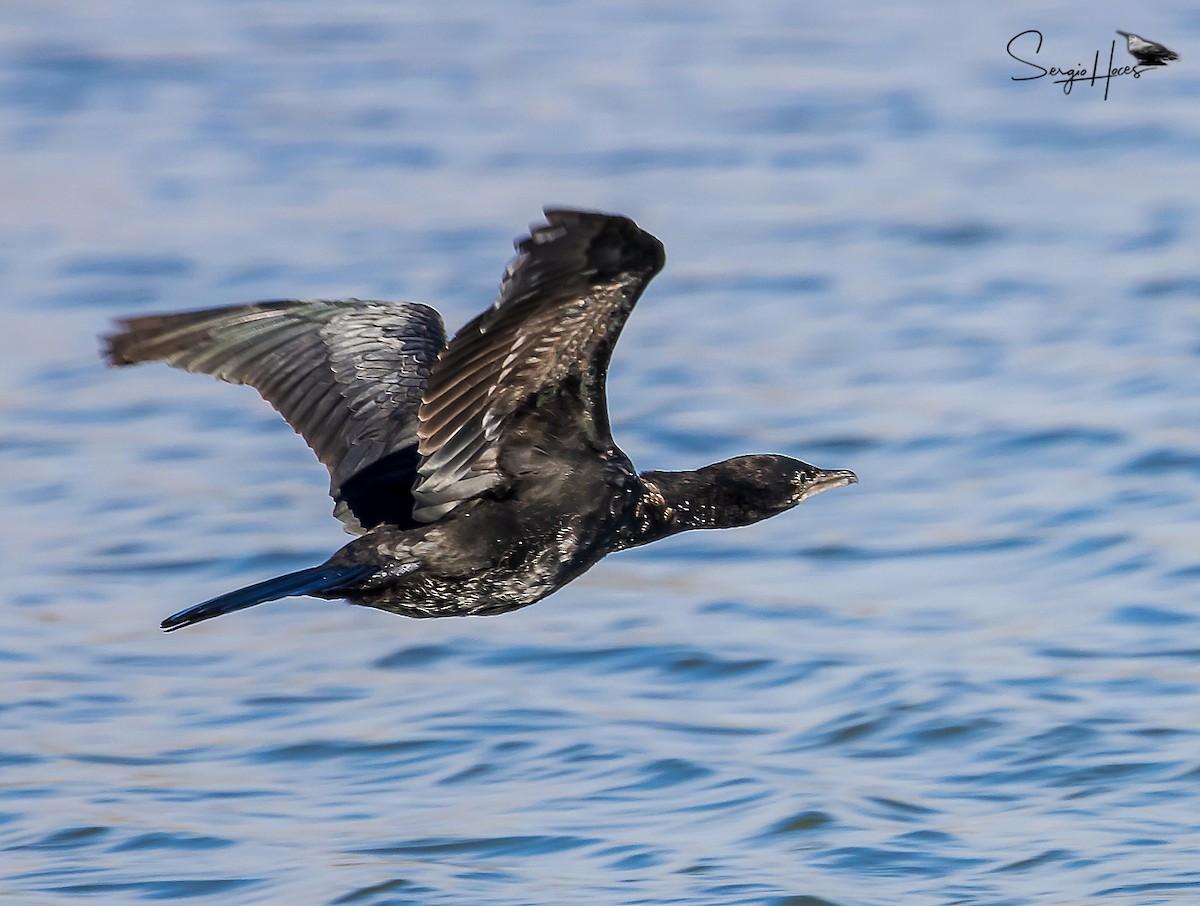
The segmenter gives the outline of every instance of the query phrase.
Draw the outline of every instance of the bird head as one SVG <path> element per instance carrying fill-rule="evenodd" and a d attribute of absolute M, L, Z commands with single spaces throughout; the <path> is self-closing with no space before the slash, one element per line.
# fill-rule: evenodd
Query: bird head
<path fill-rule="evenodd" d="M 847 470 L 831 470 L 823 469 L 804 462 L 780 456 L 779 459 L 786 460 L 785 469 L 790 472 L 790 481 L 792 489 L 791 501 L 794 506 L 824 491 L 838 487 L 857 483 L 858 479 L 854 472 Z"/>
<path fill-rule="evenodd" d="M 824 491 L 857 482 L 857 476 L 849 470 L 828 470 L 780 454 L 751 454 L 737 457 L 708 466 L 695 473 L 711 490 L 711 500 L 717 511 L 723 511 L 729 524 L 749 524 L 783 512 Z"/>

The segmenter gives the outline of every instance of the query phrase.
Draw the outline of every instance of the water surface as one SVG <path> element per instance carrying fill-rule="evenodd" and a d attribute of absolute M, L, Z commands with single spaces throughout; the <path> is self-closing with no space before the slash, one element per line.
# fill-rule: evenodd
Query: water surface
<path fill-rule="evenodd" d="M 1195 11 L 1168 3 L 1136 22 L 1115 2 L 1047 13 L 1039 6 L 820 9 L 799 3 L 400 4 L 190 3 L 7 6 L 0 11 L 0 296 L 5 328 L 0 366 L 0 564 L 0 896 L 13 903 L 480 904 L 1035 904 L 1192 902 L 1200 890 L 1200 566 L 1199 169 Z M 346 539 L 330 515 L 322 467 L 253 392 L 158 368 L 105 371 L 95 341 L 114 316 L 294 296 L 407 298 L 435 303 L 456 326 L 490 302 L 514 237 L 548 203 L 625 211 L 666 242 L 669 261 L 625 330 L 609 385 L 616 437 L 642 468 L 688 468 L 747 451 L 775 451 L 858 472 L 863 481 L 754 528 L 681 537 L 611 559 L 549 601 L 502 618 L 418 621 L 317 601 L 283 601 L 164 637 L 157 621 L 196 600 L 322 559 Z M 1100 89 L 1015 81 L 1005 42 L 1028 27 L 1043 31 L 1046 66 L 1087 62 L 1121 27 L 1176 47 L 1180 64 Z"/>

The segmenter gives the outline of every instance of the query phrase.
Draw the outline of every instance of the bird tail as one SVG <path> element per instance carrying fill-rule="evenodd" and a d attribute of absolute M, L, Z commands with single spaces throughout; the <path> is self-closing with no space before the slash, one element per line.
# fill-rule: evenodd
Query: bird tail
<path fill-rule="evenodd" d="M 348 584 L 366 578 L 375 568 L 362 564 L 343 566 L 322 565 L 283 575 L 218 596 L 173 615 L 162 621 L 161 626 L 165 631 L 171 631 L 222 615 L 244 609 L 265 602 L 290 596 L 328 594 L 346 588 Z"/>

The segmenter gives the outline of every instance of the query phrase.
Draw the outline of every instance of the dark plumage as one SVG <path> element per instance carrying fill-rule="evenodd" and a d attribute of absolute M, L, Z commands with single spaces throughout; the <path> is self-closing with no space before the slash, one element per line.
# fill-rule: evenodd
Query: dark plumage
<path fill-rule="evenodd" d="M 1163 45 L 1144 39 L 1137 35 L 1123 31 L 1117 29 L 1116 33 L 1126 38 L 1128 51 L 1137 61 L 1137 65 L 1146 66 L 1164 66 L 1167 62 L 1180 59 L 1178 54 Z"/>
<path fill-rule="evenodd" d="M 624 217 L 572 210 L 546 210 L 547 223 L 533 228 L 503 278 L 497 302 L 447 341 L 439 314 L 422 304 L 378 301 L 276 301 L 179 314 L 128 318 L 107 339 L 107 359 L 116 366 L 154 360 L 255 388 L 301 434 L 330 471 L 335 513 L 357 537 L 324 563 L 220 596 L 168 618 L 162 627 L 171 630 L 277 598 L 296 595 L 337 598 L 417 618 L 500 613 L 534 603 L 580 575 L 605 555 L 690 529 L 746 525 L 785 511 L 818 492 L 858 480 L 850 471 L 829 471 L 780 455 L 742 456 L 692 472 L 637 472 L 611 436 L 604 390 L 612 348 L 639 295 L 665 262 L 661 242 Z"/>

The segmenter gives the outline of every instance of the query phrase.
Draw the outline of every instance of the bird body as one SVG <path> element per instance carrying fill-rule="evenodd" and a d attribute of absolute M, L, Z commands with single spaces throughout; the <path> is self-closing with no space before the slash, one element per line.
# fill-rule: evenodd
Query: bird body
<path fill-rule="evenodd" d="M 437 522 L 406 530 L 383 524 L 345 547 L 330 560 L 332 565 L 384 564 L 351 600 L 407 616 L 425 617 L 498 614 L 531 604 L 578 577 L 610 551 L 633 545 L 631 526 L 643 491 L 630 462 L 618 451 L 608 458 L 590 457 L 574 469 L 557 468 L 552 452 L 532 454 L 543 460 L 523 475 L 519 491 L 510 498 L 481 498 Z M 588 501 L 585 507 L 564 506 L 564 501 Z M 507 458 L 500 467 L 513 466 Z"/>
<path fill-rule="evenodd" d="M 1144 39 L 1137 35 L 1123 31 L 1117 29 L 1116 33 L 1126 38 L 1128 52 L 1138 61 L 1138 65 L 1149 66 L 1157 66 L 1166 65 L 1167 62 L 1180 59 L 1178 54 L 1161 44 Z"/>
<path fill-rule="evenodd" d="M 607 365 L 621 328 L 645 286 L 665 262 L 661 244 L 627 218 L 591 212 L 547 209 L 547 221 L 519 243 L 496 303 L 447 341 L 437 312 L 417 303 L 369 301 L 280 301 L 123 320 L 108 341 L 107 358 L 117 366 L 155 360 L 256 388 L 303 437 L 330 470 L 334 512 L 356 537 L 324 564 L 221 595 L 164 620 L 168 631 L 283 596 L 302 595 L 345 600 L 412 617 L 498 614 L 534 603 L 580 575 L 607 554 L 691 529 L 746 525 L 780 512 L 823 490 L 857 481 L 852 472 L 820 469 L 779 454 L 738 457 L 694 472 L 638 472 L 611 438 L 605 392 Z"/>

